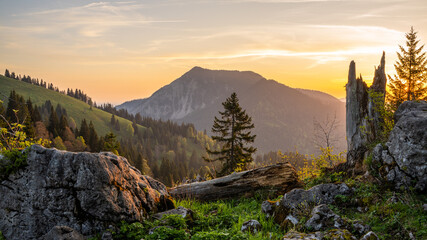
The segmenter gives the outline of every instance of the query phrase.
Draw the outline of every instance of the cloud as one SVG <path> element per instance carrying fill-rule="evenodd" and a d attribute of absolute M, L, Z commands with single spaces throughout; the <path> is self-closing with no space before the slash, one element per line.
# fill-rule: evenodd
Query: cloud
<path fill-rule="evenodd" d="M 48 26 L 52 32 L 61 31 L 74 31 L 84 37 L 99 37 L 116 27 L 123 27 L 130 26 L 135 27 L 142 26 L 153 23 L 172 23 L 183 22 L 183 20 L 160 20 L 147 17 L 140 13 L 145 6 L 142 4 L 134 2 L 96 2 L 75 7 L 56 9 L 52 9 L 43 11 L 33 12 L 26 14 L 30 21 L 35 21 L 39 22 L 43 25 Z"/>

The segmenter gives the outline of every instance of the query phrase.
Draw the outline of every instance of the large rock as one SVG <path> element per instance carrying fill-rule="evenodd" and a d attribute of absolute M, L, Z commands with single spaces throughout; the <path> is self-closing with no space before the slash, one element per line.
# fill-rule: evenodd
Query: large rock
<path fill-rule="evenodd" d="M 252 196 L 257 190 L 270 191 L 274 192 L 277 194 L 283 194 L 295 188 L 301 187 L 302 183 L 298 178 L 295 168 L 289 163 L 280 163 L 277 164 L 241 172 L 237 172 L 223 177 L 207 181 L 181 185 L 174 188 L 170 189 L 170 193 L 174 198 L 183 199 L 188 199 L 186 198 L 208 201 L 243 196 Z"/>
<path fill-rule="evenodd" d="M 395 126 L 391 132 L 388 140 L 385 145 L 378 144 L 373 151 L 373 166 L 379 173 L 383 179 L 393 184 L 398 189 L 402 187 L 407 188 L 411 186 L 420 191 L 427 191 L 427 101 L 421 101 L 417 102 L 413 101 L 406 101 L 400 105 L 395 114 Z"/>
<path fill-rule="evenodd" d="M 348 82 L 346 86 L 346 131 L 348 151 L 347 160 L 349 167 L 354 167 L 358 164 L 361 164 L 368 149 L 367 144 L 381 137 L 382 131 L 384 124 L 384 120 L 378 110 L 384 103 L 386 84 L 387 81 L 385 73 L 385 53 L 383 53 L 380 64 L 375 70 L 375 74 L 373 84 L 368 88 L 362 77 L 358 78 L 356 76 L 356 66 L 354 60 L 350 64 L 348 78 Z"/>
<path fill-rule="evenodd" d="M 272 216 L 277 223 L 281 225 L 288 220 L 294 224 L 299 221 L 299 217 L 303 215 L 309 215 L 314 207 L 320 204 L 329 204 L 333 203 L 337 195 L 349 195 L 352 191 L 345 183 L 339 184 L 334 184 L 331 183 L 327 184 L 316 185 L 308 190 L 299 189 L 295 189 L 285 194 L 280 201 L 275 202 L 269 201 L 262 202 L 262 211 L 268 216 Z"/>
<path fill-rule="evenodd" d="M 74 153 L 52 149 L 47 149 L 38 145 L 34 145 L 30 148 L 27 162 L 29 166 L 11 175 L 8 180 L 0 182 L 0 229 L 7 239 L 37 239 L 44 235 L 55 226 L 67 226 L 86 236 L 101 232 L 109 226 L 122 220 L 130 222 L 141 221 L 148 216 L 148 214 L 173 208 L 173 204 L 165 186 L 161 183 L 147 176 L 143 176 L 139 171 L 130 165 L 126 159 L 107 152 L 99 153 Z"/>

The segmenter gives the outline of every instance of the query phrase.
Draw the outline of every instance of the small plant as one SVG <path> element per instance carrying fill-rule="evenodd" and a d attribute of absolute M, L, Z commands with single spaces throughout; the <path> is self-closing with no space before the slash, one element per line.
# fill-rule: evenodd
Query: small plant
<path fill-rule="evenodd" d="M 149 240 L 189 240 L 190 238 L 189 234 L 184 230 L 183 229 L 179 230 L 174 229 L 166 226 L 160 226 L 153 231 L 152 234 L 146 235 L 144 239 Z"/>
<path fill-rule="evenodd" d="M 4 121 L 7 127 L 0 127 L 0 180 L 6 179 L 10 174 L 14 173 L 19 169 L 27 165 L 27 151 L 24 149 L 34 144 L 48 145 L 49 141 L 41 139 L 28 138 L 24 130 L 25 126 L 19 123 L 9 123 L 4 116 L 0 114 L 0 118 Z M 14 110 L 15 115 L 18 120 L 18 111 Z"/>
<path fill-rule="evenodd" d="M 176 229 L 186 229 L 187 227 L 187 225 L 185 219 L 180 215 L 172 214 L 170 215 L 163 215 L 161 222 L 166 226 L 170 226 Z"/>

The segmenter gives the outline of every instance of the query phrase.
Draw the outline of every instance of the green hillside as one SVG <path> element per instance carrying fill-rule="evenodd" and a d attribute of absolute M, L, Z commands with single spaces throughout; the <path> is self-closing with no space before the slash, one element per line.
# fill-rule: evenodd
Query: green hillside
<path fill-rule="evenodd" d="M 96 108 L 90 109 L 89 105 L 81 101 L 61 93 L 28 83 L 5 77 L 0 74 L 0 99 L 4 102 L 3 105 L 7 107 L 8 97 L 11 90 L 15 90 L 20 95 L 24 96 L 26 100 L 31 97 L 31 101 L 38 106 L 41 106 L 46 100 L 50 100 L 55 107 L 59 102 L 67 111 L 68 116 L 73 118 L 78 126 L 84 118 L 88 121 L 92 121 L 98 134 L 100 135 L 104 135 L 111 131 L 120 138 L 126 135 L 125 130 L 128 124 L 132 124 L 129 120 L 116 116 L 119 121 L 121 131 L 115 131 L 110 124 L 111 114 Z M 144 127 L 140 126 L 141 130 L 145 129 Z"/>

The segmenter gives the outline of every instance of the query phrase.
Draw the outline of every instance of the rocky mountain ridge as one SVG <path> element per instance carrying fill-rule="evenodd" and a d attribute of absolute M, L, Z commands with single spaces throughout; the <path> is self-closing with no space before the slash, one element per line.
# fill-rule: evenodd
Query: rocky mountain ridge
<path fill-rule="evenodd" d="M 206 130 L 209 134 L 215 117 L 222 108 L 221 104 L 232 92 L 236 92 L 242 106 L 253 119 L 255 126 L 254 132 L 257 136 L 254 145 L 262 152 L 281 150 L 297 150 L 307 153 L 312 153 L 317 150 L 311 138 L 313 134 L 313 120 L 323 121 L 328 116 L 332 118 L 335 114 L 341 124 L 335 134 L 344 140 L 345 106 L 342 102 L 330 95 L 317 91 L 292 88 L 273 80 L 268 80 L 260 75 L 253 72 L 247 72 L 203 69 L 199 67 L 195 67 L 170 84 L 160 89 L 148 98 L 126 102 L 116 107 L 127 109 L 130 113 L 155 118 L 180 122 L 194 123 L 198 130 Z M 336 149 L 341 150 L 346 149 L 344 144 L 337 144 Z"/>

